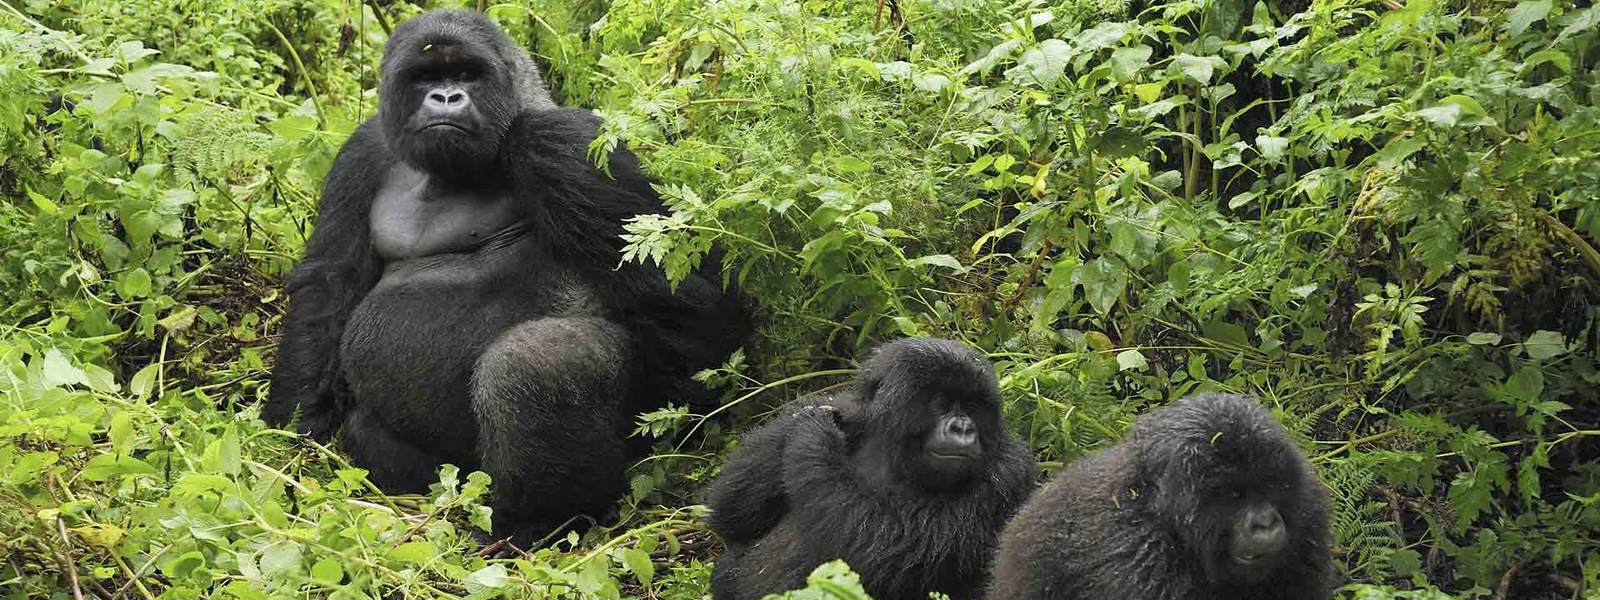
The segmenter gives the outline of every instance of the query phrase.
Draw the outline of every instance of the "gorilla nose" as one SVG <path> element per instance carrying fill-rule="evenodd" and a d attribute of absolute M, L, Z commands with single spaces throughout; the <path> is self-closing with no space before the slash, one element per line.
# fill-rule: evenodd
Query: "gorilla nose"
<path fill-rule="evenodd" d="M 431 90 L 427 95 L 425 102 L 427 108 L 437 111 L 452 112 L 465 108 L 468 104 L 468 96 L 465 91 L 459 88 L 451 87 Z"/>
<path fill-rule="evenodd" d="M 969 444 L 974 442 L 977 437 L 977 427 L 971 418 L 963 415 L 949 419 L 946 424 L 946 435 L 954 441 L 964 444 Z"/>
<path fill-rule="evenodd" d="M 1274 507 L 1267 506 L 1252 510 L 1247 514 L 1242 549 L 1249 554 L 1259 556 L 1273 553 L 1283 548 L 1287 540 L 1285 528 L 1281 515 Z"/>

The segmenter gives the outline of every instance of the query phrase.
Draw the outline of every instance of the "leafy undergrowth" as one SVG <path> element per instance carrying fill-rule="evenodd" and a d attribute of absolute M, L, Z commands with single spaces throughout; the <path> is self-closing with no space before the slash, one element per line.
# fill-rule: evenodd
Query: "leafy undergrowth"
<path fill-rule="evenodd" d="M 0 590 L 14 598 L 370 597 L 705 598 L 719 543 L 704 527 L 698 491 L 767 406 L 845 377 L 862 349 L 901 334 L 947 335 L 987 351 L 998 365 L 1009 419 L 1049 471 L 1117 438 L 1135 415 L 1198 389 L 1259 395 L 1301 439 L 1331 490 L 1346 599 L 1600 599 L 1600 325 L 1600 75 L 1600 8 L 1550 1 L 1196 0 L 1153 6 L 1116 0 L 638 0 L 498 3 L 486 9 L 539 57 L 563 103 L 597 108 L 610 124 L 596 152 L 623 141 L 639 151 L 674 212 L 630 223 L 631 255 L 682 274 L 716 243 L 762 311 L 761 334 L 704 379 L 727 400 L 713 418 L 674 408 L 640 416 L 639 430 L 656 448 L 631 468 L 619 519 L 516 559 L 484 559 L 474 537 L 486 522 L 487 477 L 446 468 L 427 497 L 384 496 L 336 451 L 263 426 L 257 418 L 285 305 L 280 280 L 302 249 L 321 181 L 340 143 L 375 107 L 376 61 L 391 24 L 422 10 L 408 3 L 343 0 L 134 0 L 100 3 L 0 0 L 0 556 Z M 825 565 L 794 598 L 864 598 L 845 565 Z"/>

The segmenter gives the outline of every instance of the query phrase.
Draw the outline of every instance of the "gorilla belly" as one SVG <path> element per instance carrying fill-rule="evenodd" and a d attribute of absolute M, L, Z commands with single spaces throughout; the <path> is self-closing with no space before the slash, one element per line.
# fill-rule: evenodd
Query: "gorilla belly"
<path fill-rule="evenodd" d="M 588 303 L 572 301 L 587 296 L 578 278 L 564 272 L 541 272 L 529 265 L 550 264 L 527 238 L 503 247 L 484 248 L 469 254 L 448 254 L 391 262 L 379 283 L 353 312 L 341 342 L 341 365 L 356 405 L 393 433 L 417 447 L 434 452 L 442 459 L 465 467 L 477 463 L 474 451 L 477 429 L 472 412 L 469 381 L 478 356 L 502 333 L 517 323 L 550 315 L 582 312 Z"/>

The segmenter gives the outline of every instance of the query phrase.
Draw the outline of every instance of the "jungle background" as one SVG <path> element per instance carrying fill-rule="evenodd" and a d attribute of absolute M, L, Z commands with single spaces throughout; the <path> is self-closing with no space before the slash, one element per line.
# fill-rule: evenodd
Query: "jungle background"
<path fill-rule="evenodd" d="M 429 496 L 383 496 L 335 450 L 265 427 L 257 417 L 285 307 L 281 279 L 302 252 L 323 178 L 341 141 L 375 110 L 376 62 L 392 25 L 437 4 L 380 0 L 0 0 L 0 592 L 11 598 L 704 598 L 719 543 L 705 528 L 699 491 L 743 431 L 779 402 L 846 379 L 866 348 L 901 335 L 946 335 L 985 351 L 996 362 L 1010 422 L 1048 472 L 1118 439 L 1134 416 L 1200 389 L 1256 394 L 1298 438 L 1329 487 L 1345 599 L 1600 599 L 1600 107 L 1600 7 L 1561 0 L 1181 0 L 1168 4 L 1105 0 L 615 0 L 476 2 L 537 56 L 560 103 L 597 109 L 609 123 L 594 153 L 624 142 L 640 154 L 673 211 L 629 224 L 630 260 L 654 260 L 680 275 L 717 244 L 759 310 L 760 331 L 746 348 L 700 378 L 724 395 L 714 416 L 675 407 L 639 417 L 638 431 L 656 450 L 632 467 L 619 521 L 511 561 L 479 558 L 471 531 L 487 524 L 488 477 L 446 468 Z M 865 598 L 845 566 L 832 564 L 792 598 Z"/>

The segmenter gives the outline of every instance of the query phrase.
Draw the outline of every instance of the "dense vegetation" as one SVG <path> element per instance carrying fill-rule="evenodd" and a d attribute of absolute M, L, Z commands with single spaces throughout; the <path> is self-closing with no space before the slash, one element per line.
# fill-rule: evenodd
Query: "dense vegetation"
<path fill-rule="evenodd" d="M 658 261 L 680 275 L 717 243 L 760 308 L 761 330 L 746 350 L 702 378 L 726 397 L 720 416 L 668 410 L 640 417 L 638 434 L 656 438 L 656 453 L 632 466 L 621 522 L 513 561 L 479 558 L 470 532 L 486 525 L 487 476 L 446 469 L 428 497 L 382 496 L 334 450 L 264 427 L 256 417 L 285 304 L 280 279 L 300 253 L 331 156 L 357 123 L 375 112 L 376 60 L 388 28 L 424 7 L 390 0 L 0 0 L 0 557 L 0 590 L 14 598 L 496 597 L 703 598 L 716 549 L 697 496 L 743 428 L 784 398 L 841 381 L 866 347 L 903 334 L 947 335 L 987 351 L 999 366 L 1008 417 L 1049 471 L 1119 437 L 1133 416 L 1198 389 L 1258 394 L 1301 439 L 1336 500 L 1335 553 L 1352 598 L 1600 598 L 1600 7 L 1558 0 L 1184 0 L 1152 7 L 1120 0 L 642 0 L 479 4 L 538 56 L 563 103 L 596 108 L 610 124 L 595 153 L 623 140 L 639 151 L 674 211 L 629 225 L 632 259 Z M 845 569 L 831 564 L 797 598 L 862 598 Z"/>

